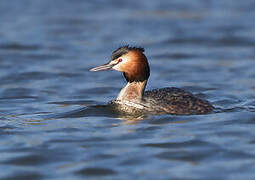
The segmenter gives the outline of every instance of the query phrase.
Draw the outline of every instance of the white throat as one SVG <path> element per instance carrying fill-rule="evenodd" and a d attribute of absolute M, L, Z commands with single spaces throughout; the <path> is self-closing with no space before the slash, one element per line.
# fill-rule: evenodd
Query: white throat
<path fill-rule="evenodd" d="M 136 102 L 140 102 L 143 98 L 144 91 L 147 83 L 147 80 L 140 82 L 128 82 L 126 86 L 121 90 L 117 98 L 117 100 L 121 100 L 120 101 L 124 100 Z"/>

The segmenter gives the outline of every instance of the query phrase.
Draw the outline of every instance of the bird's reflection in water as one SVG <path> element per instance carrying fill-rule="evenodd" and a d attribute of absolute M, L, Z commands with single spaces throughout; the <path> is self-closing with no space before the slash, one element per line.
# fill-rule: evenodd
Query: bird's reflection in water
<path fill-rule="evenodd" d="M 150 116 L 149 114 L 141 113 L 134 113 L 132 114 L 118 111 L 115 107 L 109 104 L 105 104 L 107 105 L 92 105 L 80 108 L 66 112 L 49 114 L 50 115 L 43 115 L 43 118 L 46 119 L 53 119 L 72 118 L 91 117 L 103 117 L 116 118 L 123 121 L 124 124 L 135 124 L 141 121 L 146 119 Z M 66 106 L 62 105 L 60 106 L 64 107 Z"/>

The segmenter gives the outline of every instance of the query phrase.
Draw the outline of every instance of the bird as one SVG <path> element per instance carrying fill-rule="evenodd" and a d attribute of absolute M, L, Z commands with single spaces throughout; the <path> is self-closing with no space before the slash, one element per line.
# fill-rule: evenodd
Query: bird
<path fill-rule="evenodd" d="M 150 75 L 150 67 L 146 55 L 143 53 L 145 52 L 144 48 L 126 45 L 120 47 L 112 52 L 111 60 L 107 63 L 90 69 L 90 71 L 96 72 L 94 71 L 114 70 L 122 72 L 127 82 L 127 83 L 121 90 L 116 99 L 111 101 L 110 103 L 114 108 L 120 112 L 131 114 L 136 113 L 163 114 L 185 115 L 200 114 L 206 114 L 212 112 L 214 108 L 209 101 L 199 98 L 195 96 L 191 93 L 185 90 L 179 88 L 173 87 L 160 88 L 147 91 L 145 91 L 146 86 Z"/>

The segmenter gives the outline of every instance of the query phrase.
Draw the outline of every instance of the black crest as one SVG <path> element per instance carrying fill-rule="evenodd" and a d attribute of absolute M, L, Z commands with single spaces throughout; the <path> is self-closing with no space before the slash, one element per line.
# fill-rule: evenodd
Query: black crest
<path fill-rule="evenodd" d="M 116 59 L 120 57 L 125 54 L 126 54 L 130 51 L 133 50 L 137 50 L 143 52 L 144 52 L 144 48 L 138 47 L 131 47 L 128 45 L 120 47 L 116 50 L 114 51 L 113 51 L 111 59 L 112 60 Z"/>

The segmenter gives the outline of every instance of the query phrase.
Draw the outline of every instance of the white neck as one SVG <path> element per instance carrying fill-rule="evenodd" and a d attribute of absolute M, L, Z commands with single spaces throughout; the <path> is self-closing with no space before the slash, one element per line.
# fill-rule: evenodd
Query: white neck
<path fill-rule="evenodd" d="M 127 84 L 120 92 L 117 98 L 117 100 L 125 100 L 139 102 L 142 100 L 144 92 L 147 82 L 147 80 L 140 82 L 133 82 L 129 83 L 129 81 Z"/>

